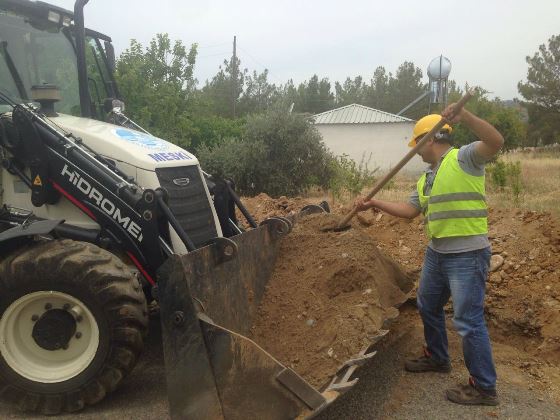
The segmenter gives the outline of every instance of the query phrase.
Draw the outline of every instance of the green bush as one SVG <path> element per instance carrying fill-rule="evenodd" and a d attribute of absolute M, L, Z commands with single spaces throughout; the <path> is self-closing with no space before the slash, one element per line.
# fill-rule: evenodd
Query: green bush
<path fill-rule="evenodd" d="M 302 115 L 288 113 L 282 109 L 273 109 L 265 113 L 249 116 L 243 130 L 244 134 L 243 138 L 231 138 L 215 146 L 201 145 L 198 151 L 198 157 L 204 170 L 214 175 L 233 179 L 240 193 L 247 195 L 253 195 L 264 192 L 272 196 L 291 196 L 300 194 L 313 185 L 327 188 L 333 175 L 330 155 L 321 140 L 321 136 L 314 126 Z"/>
<path fill-rule="evenodd" d="M 505 162 L 499 159 L 496 160 L 496 161 L 487 167 L 487 171 L 490 175 L 491 185 L 503 191 L 510 191 L 515 202 L 518 203 L 523 189 L 522 178 L 521 163 L 520 161 L 512 162 Z"/>
<path fill-rule="evenodd" d="M 331 166 L 333 174 L 329 184 L 329 188 L 335 198 L 341 198 L 344 193 L 349 193 L 353 198 L 357 195 L 367 186 L 371 185 L 375 180 L 374 174 L 379 168 L 371 170 L 367 167 L 370 159 L 366 159 L 363 155 L 359 165 L 345 154 L 332 159 Z"/>
<path fill-rule="evenodd" d="M 500 188 L 504 188 L 506 186 L 507 176 L 507 168 L 505 162 L 498 160 L 492 164 L 488 166 L 488 171 L 490 174 L 493 185 Z"/>
<path fill-rule="evenodd" d="M 509 184 L 510 184 L 512 194 L 516 203 L 518 203 L 520 199 L 520 195 L 522 191 L 521 170 L 521 165 L 520 161 L 517 161 L 506 164 Z"/>

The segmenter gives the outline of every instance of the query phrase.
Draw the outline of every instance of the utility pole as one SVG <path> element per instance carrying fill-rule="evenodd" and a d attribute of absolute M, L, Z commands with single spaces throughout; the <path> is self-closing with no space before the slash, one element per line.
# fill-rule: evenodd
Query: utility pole
<path fill-rule="evenodd" d="M 232 94 L 233 114 L 233 118 L 237 117 L 236 116 L 236 107 L 237 85 L 237 68 L 236 45 L 236 36 L 234 36 L 233 45 L 232 68 Z"/>

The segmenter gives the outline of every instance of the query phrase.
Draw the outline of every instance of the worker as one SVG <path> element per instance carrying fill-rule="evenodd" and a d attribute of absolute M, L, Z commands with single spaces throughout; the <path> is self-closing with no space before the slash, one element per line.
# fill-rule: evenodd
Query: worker
<path fill-rule="evenodd" d="M 470 375 L 469 382 L 446 390 L 446 396 L 452 402 L 470 405 L 499 405 L 496 389 L 496 374 L 490 341 L 484 318 L 484 298 L 491 253 L 487 232 L 487 210 L 485 198 L 485 164 L 495 157 L 503 145 L 504 138 L 492 125 L 463 108 L 454 116 L 454 104 L 450 104 L 440 115 L 434 114 L 423 117 L 416 124 L 409 144 L 411 148 L 443 118 L 447 121 L 443 128 L 417 152 L 429 167 L 420 178 L 408 202 L 391 202 L 375 199 L 366 201 L 361 197 L 356 200 L 357 210 L 378 209 L 394 216 L 412 219 L 423 213 L 426 232 L 430 240 L 425 255 L 417 296 L 417 306 L 423 322 L 425 343 L 424 353 L 420 358 L 406 361 L 405 369 L 410 372 L 451 372 L 445 321 L 444 306 L 451 295 L 453 304 L 453 325 L 462 338 L 464 360 Z M 452 146 L 452 126 L 458 122 L 466 127 L 480 140 L 458 148 Z"/>

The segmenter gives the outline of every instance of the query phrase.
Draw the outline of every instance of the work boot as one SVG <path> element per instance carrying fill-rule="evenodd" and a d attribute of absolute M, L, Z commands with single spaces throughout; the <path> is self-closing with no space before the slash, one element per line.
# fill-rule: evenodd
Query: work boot
<path fill-rule="evenodd" d="M 441 362 L 433 359 L 425 348 L 423 357 L 415 359 L 407 360 L 405 363 L 405 370 L 416 373 L 433 371 L 438 372 L 449 373 L 451 370 L 451 365 L 449 361 L 445 362 Z"/>
<path fill-rule="evenodd" d="M 471 377 L 467 385 L 459 385 L 453 388 L 448 389 L 446 392 L 447 399 L 455 403 L 466 405 L 478 405 L 495 406 L 499 405 L 499 400 L 495 389 L 489 390 L 485 390 L 477 386 Z"/>

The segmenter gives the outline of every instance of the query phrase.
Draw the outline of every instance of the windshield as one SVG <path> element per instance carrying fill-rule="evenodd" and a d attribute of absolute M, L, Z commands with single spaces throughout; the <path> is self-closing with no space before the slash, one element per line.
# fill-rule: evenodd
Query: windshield
<path fill-rule="evenodd" d="M 80 115 L 80 108 L 76 56 L 73 46 L 68 35 L 67 28 L 61 29 L 51 26 L 44 28 L 39 28 L 37 24 L 32 24 L 29 19 L 6 12 L 0 11 L 0 90 L 17 102 L 28 102 L 31 97 L 31 89 L 32 85 L 53 84 L 60 88 L 61 101 L 56 104 L 56 109 L 60 112 L 76 115 Z"/>

